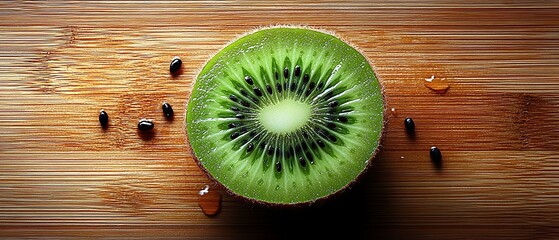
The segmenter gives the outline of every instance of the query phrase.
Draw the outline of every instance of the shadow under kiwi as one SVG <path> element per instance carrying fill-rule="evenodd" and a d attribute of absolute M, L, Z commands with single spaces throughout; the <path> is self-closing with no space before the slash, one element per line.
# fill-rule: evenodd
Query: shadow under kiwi
<path fill-rule="evenodd" d="M 259 206 L 251 208 L 247 206 L 246 211 L 250 211 L 252 216 L 262 223 L 257 232 L 267 239 L 286 239 L 308 237 L 313 239 L 328 238 L 335 236 L 343 236 L 350 239 L 357 238 L 370 238 L 376 236 L 385 238 L 398 236 L 399 234 L 390 229 L 395 219 L 391 218 L 393 211 L 391 201 L 394 197 L 391 193 L 391 188 L 388 180 L 385 160 L 379 152 L 370 169 L 354 184 L 350 188 L 317 206 L 304 207 L 292 209 L 285 208 L 279 209 Z M 253 226 L 238 226 L 248 228 Z"/>

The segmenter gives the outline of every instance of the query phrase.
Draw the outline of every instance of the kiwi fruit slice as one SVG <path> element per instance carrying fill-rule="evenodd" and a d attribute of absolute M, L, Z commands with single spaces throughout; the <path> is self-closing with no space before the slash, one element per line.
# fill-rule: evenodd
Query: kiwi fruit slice
<path fill-rule="evenodd" d="M 379 147 L 384 125 L 384 101 L 382 88 L 368 60 L 358 50 L 331 34 L 306 28 L 277 27 L 257 30 L 238 39 L 228 45 L 207 62 L 199 74 L 193 87 L 187 109 L 186 124 L 188 138 L 196 160 L 203 170 L 232 194 L 254 202 L 275 205 L 295 205 L 312 203 L 320 199 L 325 199 L 348 186 L 366 169 Z"/>

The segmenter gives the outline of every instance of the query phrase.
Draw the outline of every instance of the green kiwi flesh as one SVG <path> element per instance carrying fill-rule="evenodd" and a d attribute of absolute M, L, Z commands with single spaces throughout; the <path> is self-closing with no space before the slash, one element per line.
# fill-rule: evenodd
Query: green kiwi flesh
<path fill-rule="evenodd" d="M 193 87 L 187 109 L 186 124 L 189 142 L 198 163 L 207 174 L 222 185 L 231 193 L 256 202 L 275 205 L 294 205 L 313 202 L 327 197 L 343 189 L 356 179 L 366 168 L 374 156 L 379 146 L 384 124 L 384 104 L 381 86 L 366 58 L 350 45 L 332 35 L 314 30 L 303 28 L 278 27 L 259 30 L 238 39 L 216 54 L 201 70 Z"/>

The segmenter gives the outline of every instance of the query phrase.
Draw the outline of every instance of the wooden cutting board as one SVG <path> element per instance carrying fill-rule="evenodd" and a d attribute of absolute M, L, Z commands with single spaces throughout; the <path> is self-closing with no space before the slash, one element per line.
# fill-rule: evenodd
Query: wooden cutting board
<path fill-rule="evenodd" d="M 0 237 L 105 238 L 239 238 L 254 237 L 262 239 L 289 238 L 308 235 L 314 238 L 335 235 L 406 239 L 559 238 L 559 3 L 552 1 L 502 1 L 495 3 L 480 0 L 454 1 L 412 1 L 398 0 L 373 3 L 367 0 L 347 2 L 310 2 L 168 1 L 154 2 L 124 1 L 112 2 L 4 1 L 0 3 Z M 208 184 L 215 190 L 193 161 L 184 139 L 184 107 L 197 71 L 210 56 L 239 34 L 259 27 L 273 24 L 301 24 L 334 31 L 360 48 L 374 63 L 385 88 L 390 115 L 384 148 L 365 178 L 333 203 L 292 212 L 250 206 L 224 195 L 222 212 L 214 218 L 206 217 L 198 207 L 198 191 Z M 154 135 L 146 139 L 136 131 L 136 122 L 143 117 L 155 120 Z M 179 55 L 184 61 L 184 71 L 178 78 L 168 75 L 169 61 Z M 441 149 L 444 157 L 442 169 L 435 168 L 429 158 L 429 148 L 435 144 Z M 444 80 L 450 87 L 446 93 L 439 94 L 425 87 L 426 79 Z M 174 105 L 176 116 L 172 121 L 165 120 L 159 107 L 164 100 Z M 414 139 L 404 132 L 403 118 L 413 117 L 418 128 Z M 106 130 L 100 129 L 97 117 L 101 108 L 110 114 L 110 127 Z"/>

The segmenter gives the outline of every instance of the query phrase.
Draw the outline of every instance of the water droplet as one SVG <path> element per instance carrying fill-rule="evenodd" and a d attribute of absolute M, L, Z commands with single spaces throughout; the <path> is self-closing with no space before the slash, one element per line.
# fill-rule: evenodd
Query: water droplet
<path fill-rule="evenodd" d="M 203 212 L 206 216 L 214 216 L 216 215 L 220 212 L 221 208 L 221 194 L 216 190 L 211 190 L 207 184 L 203 189 L 199 191 L 199 195 L 198 202 L 199 206 Z"/>
<path fill-rule="evenodd" d="M 424 86 L 430 89 L 436 93 L 440 94 L 444 94 L 448 90 L 450 86 L 448 82 L 444 79 L 446 78 L 435 78 L 434 74 L 431 78 L 426 78 L 424 84 Z"/>

